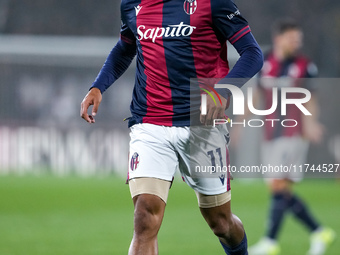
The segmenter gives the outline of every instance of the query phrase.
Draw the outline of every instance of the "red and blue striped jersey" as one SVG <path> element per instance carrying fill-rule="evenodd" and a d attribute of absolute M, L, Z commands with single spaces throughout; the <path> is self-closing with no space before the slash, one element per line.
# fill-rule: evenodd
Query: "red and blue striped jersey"
<path fill-rule="evenodd" d="M 131 108 L 132 116 L 129 121 L 129 126 L 139 123 L 148 123 L 167 126 L 190 126 L 190 78 L 224 78 L 229 72 L 227 56 L 227 39 L 233 44 L 250 31 L 247 21 L 242 16 L 236 5 L 230 0 L 122 0 L 121 7 L 122 23 L 121 38 L 124 42 L 137 45 L 137 68 Z"/>
<path fill-rule="evenodd" d="M 301 55 L 294 56 L 283 61 L 278 60 L 273 53 L 269 53 L 265 58 L 265 61 L 262 69 L 260 73 L 260 79 L 258 84 L 263 96 L 265 109 L 270 109 L 272 105 L 272 93 L 273 86 L 278 87 L 282 86 L 287 87 L 303 87 L 311 91 L 315 90 L 314 83 L 310 82 L 311 81 L 305 78 L 314 78 L 317 74 L 317 67 L 307 58 Z M 294 127 L 283 127 L 278 121 L 274 126 L 271 121 L 266 121 L 265 130 L 265 140 L 271 140 L 280 137 L 289 137 L 302 134 L 302 112 L 294 105 L 288 104 L 286 110 L 286 116 L 281 116 L 281 104 L 279 103 L 275 112 L 267 116 L 268 120 L 272 119 L 282 121 L 285 119 L 289 119 L 297 121 L 298 125 Z M 300 94 L 290 94 L 290 98 L 299 98 Z M 275 78 L 284 78 L 279 82 L 273 82 Z M 280 93 L 278 93 L 278 102 L 281 102 Z"/>

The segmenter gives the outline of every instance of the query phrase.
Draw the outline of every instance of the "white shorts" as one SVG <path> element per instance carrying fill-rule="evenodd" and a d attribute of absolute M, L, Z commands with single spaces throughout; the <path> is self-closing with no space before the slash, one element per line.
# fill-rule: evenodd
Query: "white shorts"
<path fill-rule="evenodd" d="M 280 167 L 279 169 L 284 169 L 280 166 L 285 167 L 291 171 L 280 171 L 273 173 L 267 173 L 263 175 L 267 180 L 274 179 L 289 179 L 296 182 L 301 180 L 303 177 L 303 173 L 299 170 L 298 166 L 305 164 L 307 157 L 309 145 L 308 141 L 307 141 L 300 136 L 294 136 L 292 137 L 280 137 L 273 140 L 264 142 L 262 149 L 262 161 L 263 165 L 268 166 L 275 166 Z"/>
<path fill-rule="evenodd" d="M 173 180 L 177 168 L 178 168 L 184 181 L 197 192 L 207 195 L 218 195 L 230 190 L 230 181 L 229 174 L 226 170 L 229 163 L 229 153 L 228 149 L 229 133 L 225 125 L 219 125 L 216 127 L 167 127 L 144 123 L 132 126 L 130 134 L 129 164 L 128 179 L 147 177 L 156 178 L 169 181 Z"/>

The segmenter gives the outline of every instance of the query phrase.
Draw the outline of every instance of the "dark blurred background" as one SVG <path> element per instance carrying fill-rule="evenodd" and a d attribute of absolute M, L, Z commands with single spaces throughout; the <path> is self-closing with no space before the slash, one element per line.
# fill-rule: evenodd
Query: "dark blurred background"
<path fill-rule="evenodd" d="M 23 1 L 17 0 L 0 0 L 0 33 L 5 34 L 59 35 L 92 36 L 118 36 L 120 24 L 120 0 L 102 0 L 98 1 L 90 0 L 27 0 Z M 335 0 L 292 0 L 278 1 L 254 0 L 250 1 L 240 0 L 234 0 L 249 22 L 258 41 L 262 45 L 270 44 L 270 26 L 277 18 L 290 16 L 300 22 L 305 32 L 305 52 L 320 66 L 320 76 L 325 77 L 335 77 L 339 75 L 340 53 L 340 2 Z"/>

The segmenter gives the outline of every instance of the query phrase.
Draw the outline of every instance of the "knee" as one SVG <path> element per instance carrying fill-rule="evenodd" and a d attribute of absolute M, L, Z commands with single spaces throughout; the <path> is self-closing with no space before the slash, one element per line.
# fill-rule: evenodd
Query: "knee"
<path fill-rule="evenodd" d="M 160 227 L 163 217 L 164 211 L 163 202 L 157 197 L 151 197 L 144 195 L 142 195 L 137 198 L 135 205 L 134 220 L 134 230 L 135 234 L 139 237 L 147 237 L 145 238 L 156 236 Z"/>
<path fill-rule="evenodd" d="M 155 232 L 158 228 L 160 224 L 160 216 L 151 212 L 148 208 L 140 208 L 135 210 L 134 216 L 135 228 L 135 234 L 140 235 L 141 235 L 145 233 Z"/>
<path fill-rule="evenodd" d="M 232 231 L 232 224 L 233 224 L 231 220 L 224 217 L 219 217 L 215 219 L 210 223 L 210 227 L 213 232 L 217 237 L 222 238 L 227 238 L 228 240 L 228 235 L 229 237 Z"/>
<path fill-rule="evenodd" d="M 218 237 L 228 241 L 233 239 L 233 237 L 237 231 L 238 232 L 243 233 L 244 231 L 243 225 L 240 219 L 236 216 L 232 214 L 229 218 L 227 215 L 221 215 L 220 217 L 216 217 L 211 223 L 210 226 L 214 234 Z"/>

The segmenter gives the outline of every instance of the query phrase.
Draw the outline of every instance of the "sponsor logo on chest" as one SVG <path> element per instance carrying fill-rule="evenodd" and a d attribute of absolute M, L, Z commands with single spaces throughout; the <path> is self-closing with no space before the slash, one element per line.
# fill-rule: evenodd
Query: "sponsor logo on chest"
<path fill-rule="evenodd" d="M 170 25 L 166 27 L 152 27 L 148 28 L 144 25 L 139 25 L 137 28 L 137 40 L 141 41 L 144 40 L 150 40 L 154 43 L 155 43 L 157 39 L 161 38 L 178 37 L 190 37 L 196 28 L 195 26 L 188 25 L 183 22 L 179 23 L 181 24 L 175 25 Z"/>

